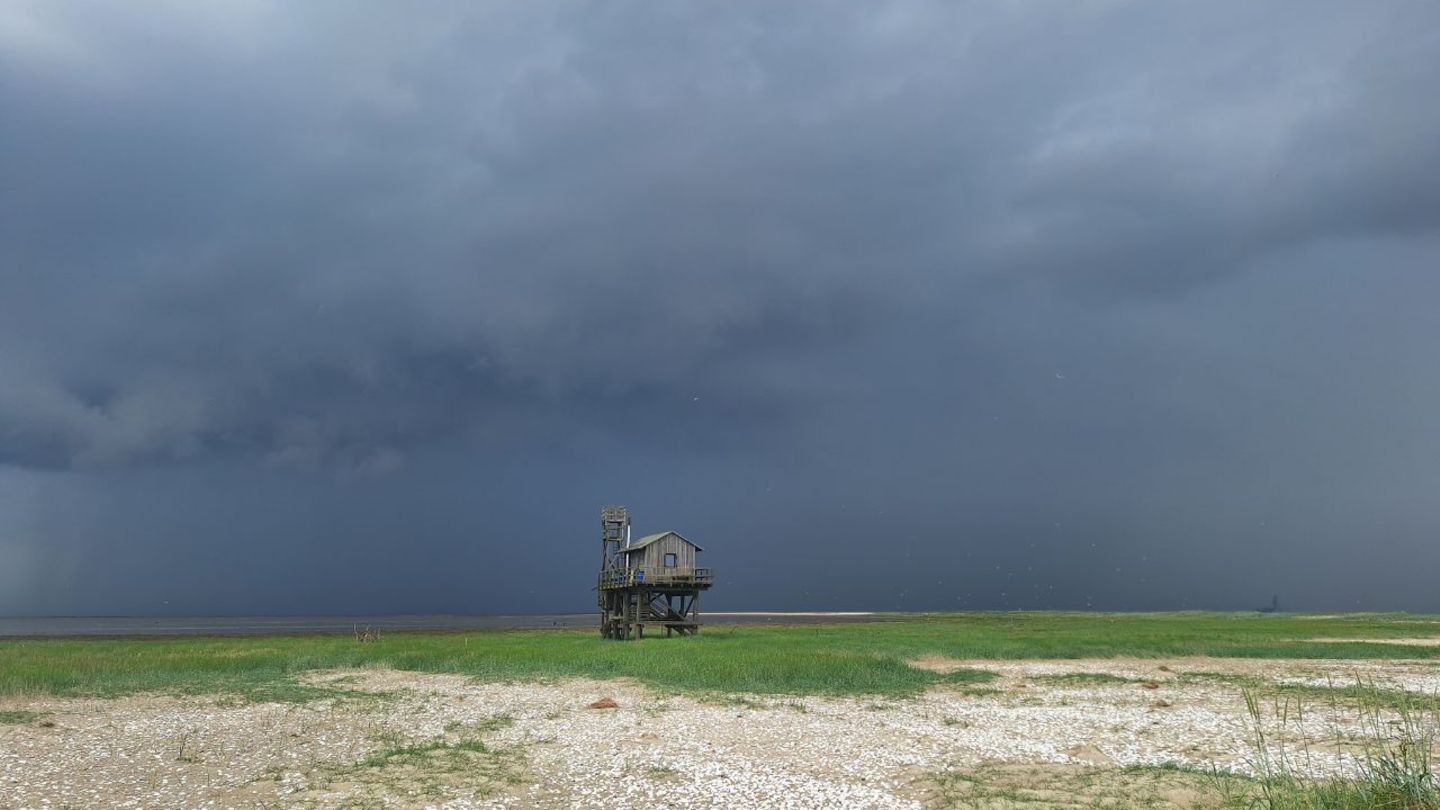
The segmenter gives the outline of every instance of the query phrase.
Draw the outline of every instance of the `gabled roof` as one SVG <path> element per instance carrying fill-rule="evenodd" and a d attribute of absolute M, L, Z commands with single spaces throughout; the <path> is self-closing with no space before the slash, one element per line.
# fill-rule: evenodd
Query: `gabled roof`
<path fill-rule="evenodd" d="M 679 532 L 667 531 L 659 533 L 648 535 L 635 540 L 629 545 L 620 549 L 621 553 L 627 553 L 641 549 L 669 535 L 673 535 L 679 538 L 683 541 L 695 547 L 697 551 L 703 551 L 703 548 L 694 543 L 678 533 Z"/>

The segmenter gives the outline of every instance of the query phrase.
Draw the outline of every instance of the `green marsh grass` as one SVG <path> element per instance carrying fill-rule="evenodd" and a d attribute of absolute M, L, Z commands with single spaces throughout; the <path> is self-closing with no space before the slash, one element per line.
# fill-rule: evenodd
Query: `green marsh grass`
<path fill-rule="evenodd" d="M 1207 656 L 1273 658 L 1440 658 L 1440 648 L 1360 642 L 1330 643 L 1315 638 L 1389 638 L 1440 635 L 1440 619 L 1398 615 L 1367 615 L 1316 619 L 1282 614 L 1210 614 L 976 613 L 895 615 L 864 623 L 759 626 L 749 625 L 710 626 L 698 637 L 619 642 L 604 640 L 594 631 L 555 630 L 466 633 L 389 633 L 364 645 L 345 635 L 115 639 L 0 640 L 0 695 L 122 695 L 143 692 L 232 694 L 248 700 L 303 701 L 350 692 L 328 686 L 302 684 L 297 677 L 318 670 L 371 667 L 464 674 L 487 681 L 556 679 L 566 677 L 631 678 L 659 689 L 685 693 L 860 694 L 900 697 L 937 685 L 976 686 L 995 676 L 976 669 L 941 674 L 912 667 L 906 662 L 928 656 L 968 659 Z"/>

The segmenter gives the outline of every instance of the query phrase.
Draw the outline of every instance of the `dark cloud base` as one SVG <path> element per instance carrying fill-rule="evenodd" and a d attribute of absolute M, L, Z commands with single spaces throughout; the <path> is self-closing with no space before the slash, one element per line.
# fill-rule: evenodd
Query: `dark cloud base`
<path fill-rule="evenodd" d="M 878 7 L 523 4 L 407 10 L 324 5 L 133 10 L 64 3 L 9 5 L 0 17 L 0 499 L 0 611 L 11 613 L 232 613 L 569 610 L 587 608 L 596 508 L 629 502 L 641 524 L 702 537 L 723 577 L 715 601 L 729 608 L 1246 608 L 1279 596 L 1285 608 L 1440 610 L 1424 571 L 1434 570 L 1440 398 L 1436 262 L 1440 247 L 1440 107 L 1428 102 L 1440 62 L 1440 15 L 1432 3 L 1166 6 L 1021 7 L 914 1 Z"/>

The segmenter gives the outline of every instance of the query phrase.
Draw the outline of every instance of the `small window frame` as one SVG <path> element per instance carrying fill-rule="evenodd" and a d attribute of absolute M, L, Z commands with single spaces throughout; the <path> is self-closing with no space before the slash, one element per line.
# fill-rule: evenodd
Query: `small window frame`
<path fill-rule="evenodd" d="M 678 555 L 675 553 L 665 553 L 663 559 L 663 566 L 667 568 L 675 568 L 678 564 Z"/>

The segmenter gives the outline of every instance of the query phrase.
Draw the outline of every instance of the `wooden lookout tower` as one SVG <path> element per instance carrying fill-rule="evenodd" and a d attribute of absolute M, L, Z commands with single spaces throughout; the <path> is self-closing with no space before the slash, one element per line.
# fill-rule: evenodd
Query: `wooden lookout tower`
<path fill-rule="evenodd" d="M 629 513 L 624 506 L 610 506 L 601 509 L 602 541 L 602 564 L 597 588 L 603 637 L 618 639 L 643 638 L 646 625 L 662 626 L 666 633 L 697 634 L 700 626 L 698 596 L 714 583 L 711 569 L 697 567 L 697 557 L 700 547 L 676 532 L 668 531 L 631 540 Z"/>

